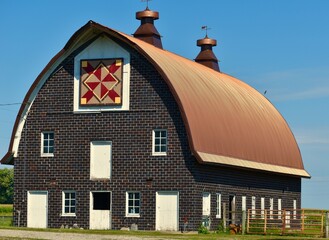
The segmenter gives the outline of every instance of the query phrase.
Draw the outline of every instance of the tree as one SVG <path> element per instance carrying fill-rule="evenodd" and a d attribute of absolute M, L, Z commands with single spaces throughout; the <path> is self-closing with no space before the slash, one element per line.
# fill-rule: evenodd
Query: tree
<path fill-rule="evenodd" d="M 14 169 L 3 168 L 5 169 L 0 169 L 0 204 L 12 204 L 13 202 L 13 196 L 14 176 Z"/>

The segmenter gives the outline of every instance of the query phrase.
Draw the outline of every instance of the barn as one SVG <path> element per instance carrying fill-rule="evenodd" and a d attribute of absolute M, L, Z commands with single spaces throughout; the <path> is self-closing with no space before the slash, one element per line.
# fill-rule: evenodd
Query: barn
<path fill-rule="evenodd" d="M 159 18 L 159 13 L 148 9 L 135 13 L 141 24 L 132 37 L 91 20 L 74 33 L 62 50 L 50 60 L 29 89 L 17 116 L 7 154 L 2 159 L 0 163 L 14 165 L 15 192 L 14 199 L 14 224 L 18 226 L 42 228 L 57 228 L 68 225 L 92 229 L 119 229 L 133 225 L 143 230 L 162 230 L 177 231 L 185 224 L 191 230 L 196 230 L 201 223 L 206 221 L 213 230 L 224 218 L 237 223 L 241 217 L 236 212 L 248 209 L 264 208 L 269 209 L 301 208 L 301 179 L 310 177 L 304 168 L 301 155 L 294 136 L 285 120 L 268 99 L 247 84 L 220 71 L 217 58 L 212 50 L 217 41 L 207 36 L 196 43 L 202 48 L 194 61 L 163 49 L 160 35 L 153 22 Z"/>

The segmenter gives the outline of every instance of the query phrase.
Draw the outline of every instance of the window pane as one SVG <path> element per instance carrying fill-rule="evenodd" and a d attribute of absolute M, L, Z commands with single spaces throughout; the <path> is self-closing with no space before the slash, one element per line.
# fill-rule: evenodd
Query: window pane
<path fill-rule="evenodd" d="M 140 205 L 140 201 L 139 200 L 135 200 L 135 206 L 139 206 Z"/>
<path fill-rule="evenodd" d="M 161 140 L 161 144 L 164 145 L 166 144 L 166 139 L 164 138 L 162 139 Z"/>
<path fill-rule="evenodd" d="M 128 202 L 128 206 L 131 206 L 129 207 L 133 206 L 133 200 L 129 200 Z"/>
<path fill-rule="evenodd" d="M 50 140 L 49 142 L 49 146 L 54 146 L 54 140 Z"/>
<path fill-rule="evenodd" d="M 138 199 L 140 198 L 140 193 L 135 193 L 135 198 Z"/>
<path fill-rule="evenodd" d="M 166 137 L 167 133 L 167 131 L 161 131 L 161 135 L 162 137 Z"/>
<path fill-rule="evenodd" d="M 49 147 L 48 153 L 53 153 L 54 152 L 54 148 L 53 147 Z"/>
<path fill-rule="evenodd" d="M 65 213 L 69 213 L 69 207 L 65 207 Z"/>
<path fill-rule="evenodd" d="M 160 146 L 155 146 L 155 152 L 160 152 Z"/>
<path fill-rule="evenodd" d="M 71 207 L 71 213 L 75 213 L 75 207 Z"/>
<path fill-rule="evenodd" d="M 71 206 L 75 206 L 75 200 L 71 200 Z"/>
<path fill-rule="evenodd" d="M 140 213 L 140 211 L 139 207 L 136 207 L 135 209 L 135 213 L 138 214 Z"/>
<path fill-rule="evenodd" d="M 155 131 L 155 137 L 160 137 L 160 131 Z"/>
<path fill-rule="evenodd" d="M 161 152 L 166 152 L 166 146 L 161 146 Z"/>
<path fill-rule="evenodd" d="M 156 138 L 158 139 L 155 139 L 155 145 L 159 145 L 160 143 L 160 139 Z"/>
<path fill-rule="evenodd" d="M 54 133 L 49 133 L 48 135 L 49 139 L 54 139 Z"/>

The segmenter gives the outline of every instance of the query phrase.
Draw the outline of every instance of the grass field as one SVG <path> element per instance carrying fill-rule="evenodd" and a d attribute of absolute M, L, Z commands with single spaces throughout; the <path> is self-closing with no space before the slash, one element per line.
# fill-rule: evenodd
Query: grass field
<path fill-rule="evenodd" d="M 12 224 L 13 209 L 13 205 L 9 204 L 0 204 L 0 226 L 4 226 L 3 227 L 7 226 L 11 226 Z"/>

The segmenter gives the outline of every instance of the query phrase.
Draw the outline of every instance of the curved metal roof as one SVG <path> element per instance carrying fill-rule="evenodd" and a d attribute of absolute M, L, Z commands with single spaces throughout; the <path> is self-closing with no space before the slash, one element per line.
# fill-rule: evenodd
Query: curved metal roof
<path fill-rule="evenodd" d="M 92 30 L 103 32 L 124 42 L 137 50 L 152 63 L 167 83 L 179 106 L 187 131 L 192 152 L 201 163 L 219 164 L 242 168 L 267 171 L 303 177 L 311 177 L 304 169 L 300 152 L 295 139 L 288 125 L 284 119 L 271 103 L 261 94 L 245 83 L 231 76 L 211 69 L 200 64 L 167 51 L 158 48 L 135 38 L 116 31 L 91 21 L 73 35 L 61 52 L 55 56 L 38 77 L 26 97 L 27 101 L 33 89 L 41 78 L 42 73 L 46 71 L 52 61 L 54 62 L 69 49 L 77 46 L 76 41 L 83 39 Z M 23 105 L 17 118 L 21 118 L 24 109 Z M 17 129 L 17 121 L 16 119 L 12 140 Z"/>

